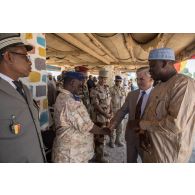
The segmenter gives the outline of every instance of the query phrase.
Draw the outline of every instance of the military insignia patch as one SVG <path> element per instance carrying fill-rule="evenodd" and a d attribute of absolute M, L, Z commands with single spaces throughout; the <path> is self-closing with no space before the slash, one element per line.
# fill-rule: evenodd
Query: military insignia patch
<path fill-rule="evenodd" d="M 21 129 L 21 125 L 19 124 L 13 124 L 12 126 L 11 124 L 12 133 L 16 134 L 16 135 L 20 133 Z"/>
<path fill-rule="evenodd" d="M 21 131 L 21 125 L 20 124 L 16 122 L 15 118 L 16 118 L 13 114 L 11 119 L 12 121 L 10 127 L 12 133 L 16 135 L 20 133 Z"/>

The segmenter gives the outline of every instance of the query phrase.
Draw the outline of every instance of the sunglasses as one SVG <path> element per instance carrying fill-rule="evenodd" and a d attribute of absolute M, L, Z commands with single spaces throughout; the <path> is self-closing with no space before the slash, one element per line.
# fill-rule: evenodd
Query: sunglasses
<path fill-rule="evenodd" d="M 28 62 L 29 61 L 31 61 L 31 59 L 29 55 L 28 54 L 24 54 L 11 51 L 7 51 L 10 53 L 12 53 L 18 55 L 25 56 L 25 60 Z M 2 55 L 4 55 L 3 53 Z"/>

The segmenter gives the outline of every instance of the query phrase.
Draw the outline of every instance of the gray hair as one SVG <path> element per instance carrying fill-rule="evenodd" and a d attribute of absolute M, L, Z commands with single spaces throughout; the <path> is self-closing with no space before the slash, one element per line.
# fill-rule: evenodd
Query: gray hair
<path fill-rule="evenodd" d="M 138 69 L 137 68 L 136 74 L 140 72 L 144 72 L 146 76 L 147 75 L 149 77 L 151 77 L 149 70 L 149 67 L 142 67 Z"/>

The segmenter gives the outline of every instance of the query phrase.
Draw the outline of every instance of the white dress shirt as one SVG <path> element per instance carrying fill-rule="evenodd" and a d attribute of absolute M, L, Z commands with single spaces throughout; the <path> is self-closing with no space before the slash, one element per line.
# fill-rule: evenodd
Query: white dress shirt
<path fill-rule="evenodd" d="M 8 82 L 10 85 L 16 89 L 16 87 L 14 83 L 13 82 L 14 80 L 7 76 L 1 73 L 0 72 L 0 77 L 4 80 Z"/>
<path fill-rule="evenodd" d="M 145 95 L 144 94 L 141 108 L 141 117 L 143 113 L 148 100 L 150 93 L 153 88 L 153 86 L 149 88 L 150 89 L 145 90 Z M 139 100 L 142 94 L 142 93 L 144 90 L 140 90 L 139 96 L 137 102 L 137 104 Z"/>

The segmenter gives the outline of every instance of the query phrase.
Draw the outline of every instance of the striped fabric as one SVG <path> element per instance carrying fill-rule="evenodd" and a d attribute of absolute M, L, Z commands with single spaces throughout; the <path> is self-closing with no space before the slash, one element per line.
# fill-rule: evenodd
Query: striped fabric
<path fill-rule="evenodd" d="M 8 46 L 15 45 L 25 46 L 27 50 L 27 51 L 31 51 L 33 48 L 33 46 L 28 44 L 25 44 L 22 40 L 20 36 L 20 33 L 0 33 L 0 50 Z"/>
<path fill-rule="evenodd" d="M 20 37 L 11 37 L 6 39 L 0 40 L 0 49 L 5 48 L 7 46 L 14 44 L 23 44 L 23 43 Z"/>

